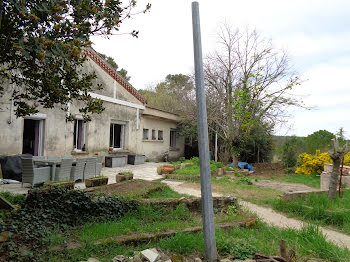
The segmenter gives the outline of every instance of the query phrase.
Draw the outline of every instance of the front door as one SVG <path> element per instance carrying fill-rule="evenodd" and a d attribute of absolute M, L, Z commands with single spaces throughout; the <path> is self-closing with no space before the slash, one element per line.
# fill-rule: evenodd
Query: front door
<path fill-rule="evenodd" d="M 22 154 L 30 154 L 34 156 L 38 156 L 42 155 L 42 138 L 43 120 L 24 119 L 23 140 Z"/>

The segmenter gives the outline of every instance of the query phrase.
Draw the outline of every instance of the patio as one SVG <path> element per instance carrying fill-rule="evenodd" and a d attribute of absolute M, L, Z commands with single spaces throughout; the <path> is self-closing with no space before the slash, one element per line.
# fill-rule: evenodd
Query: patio
<path fill-rule="evenodd" d="M 157 167 L 163 165 L 164 163 L 147 162 L 139 165 L 127 165 L 123 167 L 112 168 L 104 167 L 102 168 L 101 175 L 108 177 L 108 184 L 116 183 L 115 176 L 116 174 L 122 171 L 131 171 L 134 175 L 134 179 L 141 179 L 150 181 L 159 179 L 164 178 L 157 174 Z M 0 192 L 8 192 L 20 194 L 26 194 L 30 188 L 31 190 L 30 184 L 24 184 L 23 188 L 20 183 L 17 184 L 6 184 L 0 185 Z M 74 184 L 76 189 L 85 189 L 85 182 L 78 182 Z"/>

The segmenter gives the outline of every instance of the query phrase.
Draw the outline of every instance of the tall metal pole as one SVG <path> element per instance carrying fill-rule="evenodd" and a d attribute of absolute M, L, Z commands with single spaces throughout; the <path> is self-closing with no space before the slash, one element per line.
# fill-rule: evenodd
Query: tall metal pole
<path fill-rule="evenodd" d="M 202 207 L 203 225 L 204 237 L 204 246 L 206 259 L 213 261 L 217 258 L 217 254 L 215 236 L 214 216 L 211 183 L 210 160 L 209 154 L 208 131 L 206 104 L 206 100 L 204 86 L 203 64 L 202 57 L 201 34 L 200 30 L 199 7 L 198 2 L 192 2 L 192 17 L 193 31 L 194 53 L 195 72 L 196 92 L 197 114 L 198 123 L 197 127 L 198 131 L 198 141 L 200 164 L 200 175 L 201 185 Z"/>

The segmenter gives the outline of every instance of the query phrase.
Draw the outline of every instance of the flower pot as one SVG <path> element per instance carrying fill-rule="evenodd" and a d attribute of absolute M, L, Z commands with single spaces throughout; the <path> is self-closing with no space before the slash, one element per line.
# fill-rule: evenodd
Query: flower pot
<path fill-rule="evenodd" d="M 87 187 L 91 187 L 100 186 L 108 184 L 108 177 L 100 177 L 98 178 L 91 178 L 85 179 L 85 186 Z"/>
<path fill-rule="evenodd" d="M 174 169 L 175 168 L 171 165 L 172 166 L 168 165 L 164 165 L 161 170 L 162 170 L 162 173 L 168 173 L 169 174 L 173 173 Z"/>
<path fill-rule="evenodd" d="M 128 174 L 118 173 L 116 176 L 116 182 L 120 182 L 128 180 L 132 180 L 133 178 L 133 174 L 131 173 L 132 174 Z"/>

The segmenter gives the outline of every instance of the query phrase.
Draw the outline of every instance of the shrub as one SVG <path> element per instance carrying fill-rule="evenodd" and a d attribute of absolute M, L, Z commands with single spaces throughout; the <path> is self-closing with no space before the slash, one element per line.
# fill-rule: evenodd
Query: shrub
<path fill-rule="evenodd" d="M 295 171 L 296 174 L 304 174 L 309 176 L 314 173 L 320 174 L 323 172 L 325 163 L 332 163 L 332 161 L 328 153 L 320 153 L 320 150 L 316 150 L 316 151 L 315 155 L 311 155 L 306 153 L 299 155 L 298 162 L 298 166 Z"/>
<path fill-rule="evenodd" d="M 0 250 L 0 253 L 4 252 L 5 254 L 12 250 L 17 249 L 22 245 L 30 245 L 32 250 L 42 246 L 44 238 L 51 230 L 58 229 L 64 230 L 72 226 L 83 224 L 89 221 L 100 220 L 110 220 L 119 219 L 125 214 L 130 211 L 139 209 L 136 201 L 132 201 L 121 198 L 108 196 L 100 194 L 88 193 L 76 190 L 69 190 L 62 188 L 53 188 L 55 189 L 37 190 L 30 190 L 23 204 L 22 208 L 13 213 L 3 224 L 0 224 L 0 232 L 7 231 L 14 233 L 17 246 L 11 241 L 9 246 L 4 250 Z M 16 260 L 18 258 L 11 258 Z"/>

